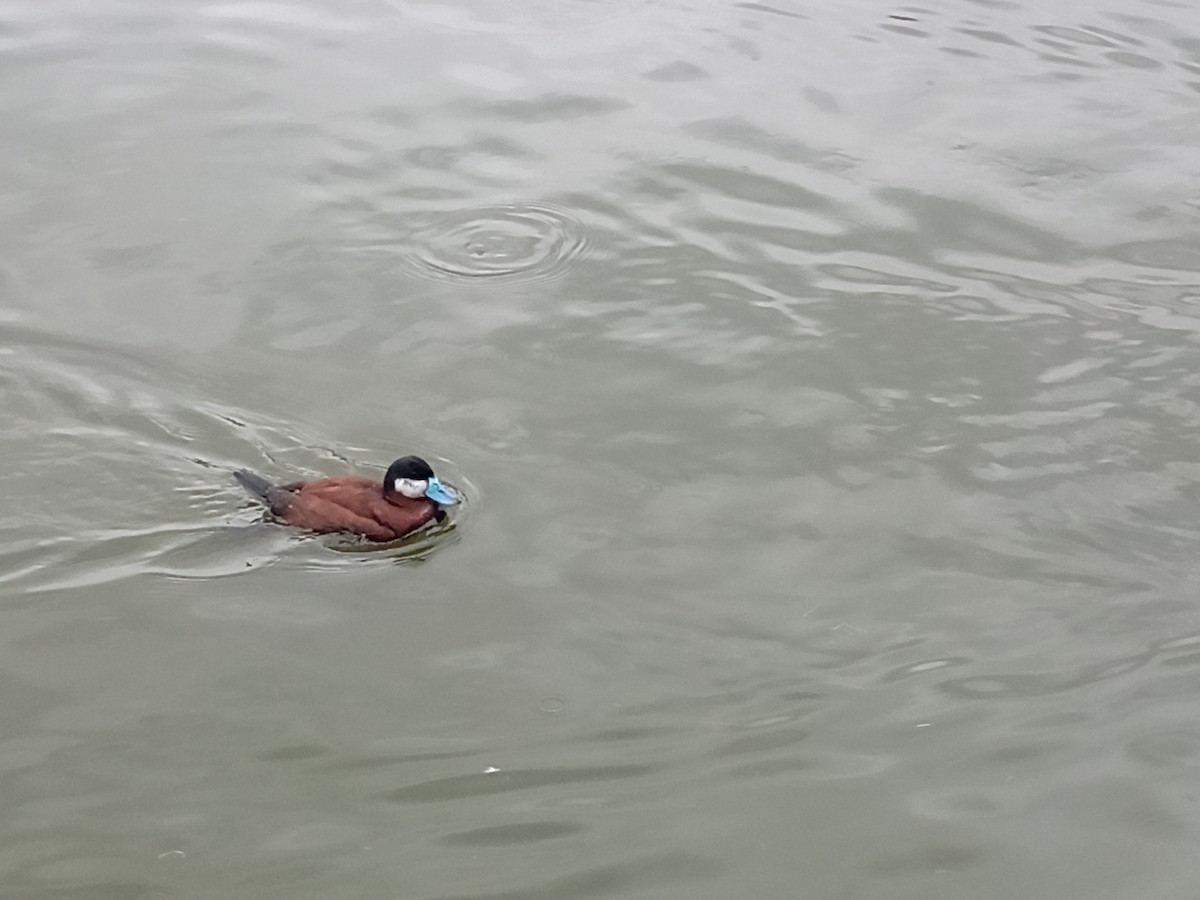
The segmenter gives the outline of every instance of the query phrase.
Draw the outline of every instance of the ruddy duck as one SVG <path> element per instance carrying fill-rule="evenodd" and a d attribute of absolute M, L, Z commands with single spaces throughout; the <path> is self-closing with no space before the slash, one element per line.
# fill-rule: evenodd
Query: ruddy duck
<path fill-rule="evenodd" d="M 458 492 L 441 482 L 425 460 L 417 456 L 405 456 L 392 463 L 381 483 L 364 476 L 345 475 L 275 485 L 259 475 L 243 470 L 235 471 L 234 476 L 248 491 L 263 501 L 278 522 L 320 533 L 351 532 L 379 542 L 396 540 L 435 519 L 440 521 L 445 514 L 441 507 L 456 504 L 460 499 Z"/>

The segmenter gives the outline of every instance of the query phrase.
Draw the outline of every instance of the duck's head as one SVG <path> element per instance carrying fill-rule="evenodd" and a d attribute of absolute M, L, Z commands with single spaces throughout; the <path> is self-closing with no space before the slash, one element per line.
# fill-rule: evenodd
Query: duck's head
<path fill-rule="evenodd" d="M 428 498 L 441 505 L 452 505 L 460 501 L 459 494 L 452 488 L 440 482 L 427 462 L 418 456 L 411 455 L 396 460 L 390 466 L 383 480 L 383 492 L 385 499 L 398 495 L 411 499 Z"/>

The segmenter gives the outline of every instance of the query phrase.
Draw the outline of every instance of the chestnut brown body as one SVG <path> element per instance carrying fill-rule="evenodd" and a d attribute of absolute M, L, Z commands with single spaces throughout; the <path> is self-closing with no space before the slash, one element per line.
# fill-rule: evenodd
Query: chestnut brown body
<path fill-rule="evenodd" d="M 426 498 L 411 499 L 395 493 L 385 498 L 379 482 L 360 476 L 335 476 L 312 481 L 300 481 L 272 488 L 267 498 L 271 512 L 281 522 L 320 533 L 349 532 L 362 535 L 373 541 L 391 541 L 419 528 L 438 516 L 439 508 L 435 502 Z"/>

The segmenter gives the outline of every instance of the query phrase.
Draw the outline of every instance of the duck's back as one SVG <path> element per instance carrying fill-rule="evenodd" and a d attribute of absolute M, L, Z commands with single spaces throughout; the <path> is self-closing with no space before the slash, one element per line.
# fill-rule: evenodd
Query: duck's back
<path fill-rule="evenodd" d="M 353 507 L 364 507 L 373 500 L 384 502 L 380 482 L 367 477 L 349 475 L 328 477 L 309 481 L 299 481 L 281 486 L 280 490 L 291 492 L 299 496 L 324 499 Z"/>

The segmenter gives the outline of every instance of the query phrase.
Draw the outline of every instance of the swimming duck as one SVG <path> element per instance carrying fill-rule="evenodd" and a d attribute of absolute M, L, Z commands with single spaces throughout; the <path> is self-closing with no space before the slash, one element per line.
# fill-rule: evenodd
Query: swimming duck
<path fill-rule="evenodd" d="M 264 502 L 278 521 L 319 533 L 351 532 L 379 542 L 395 540 L 446 514 L 440 507 L 456 504 L 460 499 L 457 491 L 440 482 L 425 459 L 410 455 L 393 461 L 381 483 L 364 476 L 345 475 L 275 485 L 259 475 L 244 470 L 234 471 L 234 476 L 246 489 Z"/>

